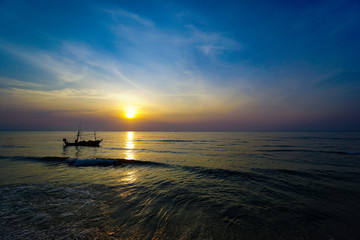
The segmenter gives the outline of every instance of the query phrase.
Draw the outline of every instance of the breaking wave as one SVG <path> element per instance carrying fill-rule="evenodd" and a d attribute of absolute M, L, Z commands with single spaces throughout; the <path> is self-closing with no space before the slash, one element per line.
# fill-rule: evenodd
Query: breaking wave
<path fill-rule="evenodd" d="M 125 159 L 98 158 L 90 159 L 84 159 L 64 157 L 53 157 L 49 156 L 45 157 L 23 157 L 20 156 L 16 157 L 0 157 L 3 158 L 9 158 L 13 160 L 32 161 L 44 162 L 48 163 L 59 164 L 66 164 L 70 166 L 79 167 L 95 166 L 104 167 L 111 166 L 134 165 L 142 165 L 163 166 L 167 166 L 167 164 L 157 162 Z"/>
<path fill-rule="evenodd" d="M 232 181 L 252 181 L 265 183 L 270 182 L 275 179 L 290 179 L 294 177 L 298 177 L 304 179 L 310 179 L 314 180 L 325 179 L 332 179 L 345 180 L 349 181 L 358 177 L 355 173 L 349 172 L 343 172 L 341 176 L 337 172 L 331 171 L 305 170 L 273 169 L 252 168 L 250 169 L 237 169 L 235 170 L 219 168 L 214 168 L 199 166 L 190 166 L 149 161 L 122 159 L 101 158 L 89 159 L 84 159 L 64 157 L 22 157 L 7 157 L 7 159 L 25 161 L 34 161 L 48 163 L 57 165 L 58 164 L 65 164 L 71 167 L 113 167 L 136 166 L 144 166 L 160 168 L 165 168 L 188 173 L 195 175 L 201 178 L 210 179 L 220 179 Z"/>

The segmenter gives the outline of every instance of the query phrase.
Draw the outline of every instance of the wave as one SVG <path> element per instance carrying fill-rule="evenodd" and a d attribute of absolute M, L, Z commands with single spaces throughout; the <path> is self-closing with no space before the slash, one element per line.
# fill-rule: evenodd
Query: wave
<path fill-rule="evenodd" d="M 146 165 L 159 166 L 163 166 L 164 164 L 156 162 L 146 161 L 137 160 L 123 159 L 73 159 L 71 158 L 66 160 L 66 163 L 73 166 L 83 167 L 88 166 L 119 166 L 128 164 L 135 165 Z"/>
<path fill-rule="evenodd" d="M 80 167 L 94 166 L 105 167 L 110 166 L 133 165 L 142 165 L 163 166 L 168 166 L 168 164 L 150 161 L 146 161 L 127 159 L 118 159 L 104 158 L 84 159 L 64 157 L 53 157 L 49 156 L 45 157 L 25 157 L 21 156 L 13 157 L 6 157 L 2 156 L 1 158 L 6 158 L 14 160 L 30 161 L 34 161 L 50 163 L 57 164 L 68 164 L 69 166 Z"/>
<path fill-rule="evenodd" d="M 147 140 L 137 139 L 133 141 L 138 142 L 152 142 L 169 143 L 183 143 L 181 142 L 188 143 L 201 143 L 214 142 L 218 142 L 214 140 L 177 140 L 173 139 L 161 140 Z"/>
<path fill-rule="evenodd" d="M 164 168 L 177 171 L 186 172 L 203 179 L 220 179 L 221 181 L 232 182 L 242 182 L 248 184 L 254 183 L 273 184 L 280 184 L 284 183 L 288 184 L 288 181 L 295 179 L 302 180 L 330 180 L 351 181 L 351 179 L 358 181 L 359 176 L 357 172 L 339 172 L 331 170 L 300 170 L 260 168 L 247 168 L 231 170 L 232 169 L 212 168 L 201 166 L 189 166 L 150 161 L 110 158 L 104 158 L 84 159 L 64 157 L 53 157 L 49 156 L 45 157 L 26 157 L 22 156 L 14 157 L 7 157 L 1 156 L 0 158 L 6 158 L 11 160 L 32 161 L 48 163 L 52 165 L 65 164 L 71 167 L 114 167 L 137 166 L 143 166 L 159 168 Z"/>
<path fill-rule="evenodd" d="M 210 178 L 222 179 L 230 181 L 259 181 L 266 182 L 272 179 L 274 174 L 273 170 L 265 169 L 261 171 L 258 169 L 237 170 L 233 170 L 217 168 L 211 168 L 200 166 L 189 166 L 149 161 L 122 159 L 103 158 L 85 159 L 74 158 L 64 157 L 15 157 L 12 159 L 23 160 L 37 161 L 55 164 L 66 164 L 72 167 L 120 167 L 129 165 L 133 166 L 137 165 L 142 166 L 156 167 L 176 169 L 198 175 L 205 178 L 212 179 Z M 294 172 L 288 171 L 289 172 L 279 170 L 278 174 L 294 175 Z M 299 172 L 298 175 L 302 175 Z"/>
<path fill-rule="evenodd" d="M 354 152 L 340 151 L 322 150 L 317 150 L 299 149 L 272 149 L 268 150 L 256 150 L 259 152 L 300 152 L 317 153 L 335 154 L 350 155 L 360 155 L 360 152 Z"/>
<path fill-rule="evenodd" d="M 250 171 L 241 171 L 231 170 L 216 168 L 210 168 L 198 166 L 188 166 L 172 164 L 163 163 L 151 161 L 134 160 L 122 159 L 82 159 L 64 158 L 50 157 L 41 158 L 42 161 L 60 161 L 64 162 L 69 165 L 75 167 L 81 167 L 96 166 L 101 167 L 133 165 L 139 165 L 143 166 L 156 167 L 169 168 L 176 169 L 199 175 L 206 178 L 212 178 L 244 180 L 263 180 L 269 178 L 261 174 L 254 173 Z"/>
<path fill-rule="evenodd" d="M 0 145 L 0 148 L 27 148 L 27 146 L 15 145 Z"/>
<path fill-rule="evenodd" d="M 191 166 L 172 164 L 150 161 L 137 160 L 109 158 L 104 158 L 84 159 L 64 157 L 54 157 L 50 156 L 44 157 L 27 157 L 23 156 L 11 157 L 6 157 L 2 156 L 1 158 L 5 158 L 13 160 L 28 161 L 32 161 L 48 163 L 53 164 L 66 164 L 72 167 L 114 167 L 130 165 L 139 165 L 143 166 L 156 167 L 169 168 L 176 169 L 200 175 L 207 178 L 222 178 L 226 179 L 230 178 L 243 179 L 263 179 L 267 177 L 262 174 L 252 172 L 248 170 L 246 171 L 231 170 L 218 168 L 211 168 L 199 166 Z"/>
<path fill-rule="evenodd" d="M 137 165 L 153 167 L 170 168 L 188 172 L 192 174 L 196 174 L 202 177 L 207 178 L 213 178 L 224 179 L 232 181 L 246 180 L 265 181 L 271 177 L 264 174 L 258 173 L 251 171 L 244 171 L 232 170 L 217 168 L 211 168 L 199 166 L 189 166 L 163 163 L 151 161 L 134 160 L 124 159 L 85 159 L 49 157 L 45 157 L 40 159 L 43 161 L 60 161 L 74 167 L 88 167 L 92 166 L 101 167 L 108 167 L 112 166 L 114 167 L 130 165 Z"/>
<path fill-rule="evenodd" d="M 300 136 L 296 137 L 285 137 L 282 139 L 290 139 L 307 140 L 337 140 L 354 141 L 359 141 L 360 139 L 359 137 L 329 137 L 311 136 Z"/>
<path fill-rule="evenodd" d="M 251 170 L 246 170 L 242 171 L 238 170 L 233 170 L 217 168 L 211 168 L 196 166 L 177 166 L 179 167 L 183 170 L 187 171 L 193 174 L 196 174 L 209 179 L 221 179 L 234 182 L 239 181 L 247 181 L 251 180 L 265 182 L 272 177 L 269 176 L 264 176 L 266 175 L 256 173 Z"/>
<path fill-rule="evenodd" d="M 150 149 L 144 149 L 136 148 L 132 149 L 126 148 L 104 148 L 110 150 L 115 150 L 128 151 L 130 150 L 134 152 L 138 152 L 155 153 L 162 153 L 179 154 L 187 154 L 187 152 L 179 151 L 160 150 Z M 198 150 L 200 149 L 195 149 Z M 187 148 L 186 150 L 188 150 Z"/>
<path fill-rule="evenodd" d="M 281 148 L 292 147 L 296 147 L 292 145 L 261 145 L 261 147 L 277 147 Z"/>

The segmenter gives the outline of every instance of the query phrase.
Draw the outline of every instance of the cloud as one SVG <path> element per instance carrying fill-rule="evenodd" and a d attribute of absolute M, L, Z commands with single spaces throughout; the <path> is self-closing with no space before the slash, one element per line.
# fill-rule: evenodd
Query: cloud
<path fill-rule="evenodd" d="M 114 32 L 119 39 L 124 39 L 126 43 L 132 43 L 129 45 L 119 45 L 119 48 L 130 48 L 136 56 L 142 55 L 147 60 L 152 56 L 154 61 L 159 60 L 159 56 L 163 56 L 163 59 L 170 59 L 175 62 L 182 58 L 197 57 L 192 55 L 194 50 L 199 49 L 206 56 L 214 55 L 226 51 L 240 51 L 240 44 L 235 40 L 222 33 L 209 31 L 203 31 L 193 25 L 187 25 L 183 26 L 178 29 L 171 29 L 161 28 L 151 21 L 133 13 L 119 9 L 116 10 L 109 11 L 111 15 L 120 16 L 122 20 L 135 20 L 136 24 L 140 22 L 141 26 L 128 21 L 116 21 L 110 25 L 110 29 Z"/>
<path fill-rule="evenodd" d="M 40 89 L 45 87 L 43 86 L 45 85 L 41 84 L 30 82 L 18 80 L 11 78 L 0 76 L 0 88 L 1 86 L 6 87 L 18 87 L 28 89 Z"/>
<path fill-rule="evenodd" d="M 148 27 L 152 27 L 154 26 L 153 22 L 147 19 L 143 18 L 138 15 L 134 13 L 129 12 L 118 8 L 119 9 L 113 10 L 114 9 L 109 9 L 103 10 L 108 13 L 109 13 L 116 19 L 125 19 L 132 20 L 137 23 L 141 24 Z"/>
<path fill-rule="evenodd" d="M 50 78 L 46 79 L 46 83 L 38 83 L 36 78 L 24 85 L 22 80 L 12 80 L 6 85 L 12 88 L 0 90 L 9 104 L 22 105 L 47 110 L 59 109 L 57 110 L 86 111 L 98 112 L 100 108 L 108 114 L 112 111 L 119 111 L 129 105 L 141 108 L 144 114 L 150 116 L 173 116 L 177 114 L 177 118 L 184 113 L 191 114 L 194 118 L 204 116 L 217 111 L 230 111 L 230 108 L 234 103 L 223 106 L 224 101 L 229 103 L 230 94 L 227 88 L 220 89 L 212 86 L 205 77 L 200 74 L 188 72 L 186 68 L 151 63 L 147 65 L 134 65 L 110 55 L 105 55 L 84 44 L 71 42 L 63 42 L 61 48 L 51 51 L 47 51 L 30 48 L 23 48 L 8 44 L 2 45 L 2 49 L 8 52 L 25 62 L 48 73 Z"/>

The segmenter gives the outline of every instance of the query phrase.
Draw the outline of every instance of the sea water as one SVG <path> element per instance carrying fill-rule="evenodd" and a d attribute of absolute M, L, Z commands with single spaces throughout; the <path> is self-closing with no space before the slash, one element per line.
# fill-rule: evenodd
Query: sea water
<path fill-rule="evenodd" d="M 74 132 L 0 132 L 0 239 L 7 239 L 360 239 L 360 133 L 268 132 L 98 132 L 96 137 L 104 139 L 100 147 L 63 147 L 62 138 L 74 139 Z"/>

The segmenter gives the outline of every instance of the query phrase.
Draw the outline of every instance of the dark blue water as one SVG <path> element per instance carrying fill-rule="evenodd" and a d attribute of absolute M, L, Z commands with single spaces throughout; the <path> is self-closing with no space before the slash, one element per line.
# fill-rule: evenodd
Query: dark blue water
<path fill-rule="evenodd" d="M 360 133 L 251 133 L 139 132 L 102 132 L 97 135 L 105 140 L 99 148 L 79 147 L 62 147 L 62 138 L 75 136 L 70 132 L 1 132 L 0 140 L 0 239 L 245 239 L 360 239 Z"/>

